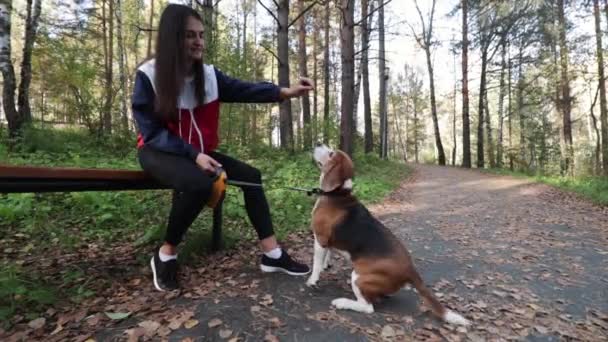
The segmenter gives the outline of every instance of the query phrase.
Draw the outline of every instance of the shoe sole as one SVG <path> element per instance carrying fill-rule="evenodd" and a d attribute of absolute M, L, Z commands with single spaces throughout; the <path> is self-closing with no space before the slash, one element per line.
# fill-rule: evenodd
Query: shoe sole
<path fill-rule="evenodd" d="M 157 280 L 157 276 L 155 267 L 154 258 L 155 257 L 152 257 L 150 262 L 153 273 L 153 282 L 155 287 L 158 291 L 165 292 L 165 290 L 160 287 Z"/>
<path fill-rule="evenodd" d="M 295 276 L 299 276 L 306 275 L 310 273 L 310 269 L 308 272 L 292 272 L 280 267 L 276 267 L 263 265 L 259 265 L 262 272 L 269 273 L 280 272 Z"/>

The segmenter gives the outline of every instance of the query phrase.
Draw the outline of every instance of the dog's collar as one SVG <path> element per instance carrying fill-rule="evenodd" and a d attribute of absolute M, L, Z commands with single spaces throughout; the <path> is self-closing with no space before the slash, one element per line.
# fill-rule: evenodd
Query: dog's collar
<path fill-rule="evenodd" d="M 307 192 L 309 196 L 315 194 L 313 195 L 324 196 L 337 197 L 350 195 L 352 192 L 352 188 L 347 188 L 339 187 L 330 191 L 325 191 L 320 188 L 314 188 Z"/>

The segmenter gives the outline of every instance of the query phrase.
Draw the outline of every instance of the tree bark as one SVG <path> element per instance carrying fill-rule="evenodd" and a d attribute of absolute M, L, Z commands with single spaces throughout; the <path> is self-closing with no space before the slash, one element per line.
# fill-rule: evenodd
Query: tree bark
<path fill-rule="evenodd" d="M 352 157 L 353 151 L 353 111 L 354 103 L 353 99 L 354 87 L 354 0 L 341 0 L 340 4 L 341 18 L 341 60 L 342 64 L 341 83 L 341 94 L 340 149 Z"/>
<path fill-rule="evenodd" d="M 380 3 L 378 13 L 379 48 L 379 99 L 380 133 L 380 158 L 386 159 L 387 157 L 388 130 L 387 126 L 387 112 L 386 105 L 387 101 L 386 86 L 388 76 L 386 72 L 385 45 L 384 14 L 384 7 Z"/>
<path fill-rule="evenodd" d="M 602 139 L 601 143 L 602 147 L 602 167 L 604 176 L 608 176 L 608 116 L 607 111 L 605 79 L 602 40 L 602 35 L 600 15 L 599 2 L 598 0 L 594 0 L 594 6 L 596 38 L 596 48 L 599 80 L 600 100 L 600 111 L 601 133 Z M 608 5 L 606 8 L 607 20 L 608 18 Z M 595 116 L 593 116 L 594 120 L 594 126 L 595 124 Z"/>
<path fill-rule="evenodd" d="M 468 10 L 467 6 L 468 4 L 468 0 L 462 0 L 462 45 L 462 95 L 463 99 L 462 101 L 463 109 L 462 113 L 463 127 L 463 163 L 462 167 L 471 168 L 470 138 L 469 106 L 468 81 L 468 24 L 467 20 Z"/>
<path fill-rule="evenodd" d="M 298 43 L 298 50 L 300 75 L 304 77 L 308 77 L 307 59 L 306 40 L 306 22 L 307 14 L 302 14 L 299 20 Z M 301 98 L 303 122 L 303 140 L 304 150 L 307 151 L 313 147 L 312 138 L 311 116 L 310 109 L 310 101 L 309 96 L 306 94 Z M 304 0 L 298 0 L 299 13 L 304 13 L 305 9 Z"/>
<path fill-rule="evenodd" d="M 316 143 L 318 140 L 318 63 L 319 31 L 319 27 L 317 21 L 318 12 L 316 9 L 313 13 L 314 22 L 313 20 L 313 73 L 312 77 L 314 89 L 313 90 L 313 102 L 312 125 L 312 135 L 313 143 Z"/>
<path fill-rule="evenodd" d="M 289 65 L 289 39 L 288 35 L 289 13 L 289 0 L 278 0 L 277 14 L 278 22 L 278 48 L 277 50 L 279 59 L 278 68 L 278 76 L 279 86 L 284 87 L 289 87 L 290 82 Z M 288 99 L 280 103 L 280 120 L 279 124 L 280 128 L 280 147 L 291 152 L 294 152 L 294 145 L 293 124 L 291 103 Z"/>
<path fill-rule="evenodd" d="M 112 130 L 112 116 L 113 94 L 113 23 L 113 4 L 114 0 L 104 0 L 102 3 L 102 16 L 103 30 L 105 78 L 105 97 L 102 118 L 102 133 L 111 134 Z M 106 2 L 108 5 L 108 9 L 106 12 Z"/>
<path fill-rule="evenodd" d="M 361 0 L 361 15 L 362 19 L 361 24 L 361 47 L 362 51 L 360 68 L 361 70 L 363 93 L 364 115 L 364 149 L 365 153 L 369 153 L 373 151 L 373 134 L 372 125 L 371 104 L 369 78 L 369 28 L 368 21 L 365 19 L 368 15 L 368 0 Z M 374 10 L 373 0 L 372 1 L 371 10 Z M 368 19 L 371 24 L 373 15 Z"/>
<path fill-rule="evenodd" d="M 14 69 L 11 58 L 11 25 L 12 1 L 0 3 L 0 67 L 3 78 L 3 95 L 2 100 L 4 112 L 8 123 L 9 138 L 14 138 L 20 135 L 24 121 L 15 106 L 15 100 L 16 82 Z"/>
<path fill-rule="evenodd" d="M 500 76 L 499 93 L 498 116 L 499 120 L 498 127 L 497 150 L 496 159 L 496 168 L 502 168 L 503 162 L 503 138 L 504 116 L 504 108 L 505 86 L 505 72 L 507 67 L 506 56 L 506 39 L 504 36 L 501 42 L 501 69 Z"/>
<path fill-rule="evenodd" d="M 152 46 L 154 23 L 154 4 L 155 0 L 150 0 L 151 6 L 150 4 L 150 8 L 149 27 L 150 31 L 148 31 L 147 52 L 147 56 L 148 58 L 152 56 Z"/>
<path fill-rule="evenodd" d="M 27 0 L 27 13 L 25 27 L 25 33 L 23 53 L 21 68 L 21 74 L 19 87 L 18 106 L 19 116 L 26 122 L 32 122 L 32 116 L 29 98 L 29 93 L 32 75 L 32 67 L 31 62 L 33 46 L 35 41 L 41 10 L 41 4 L 42 0 L 34 0 L 33 9 L 32 8 L 32 0 Z"/>
<path fill-rule="evenodd" d="M 116 11 L 115 11 L 117 27 L 117 33 L 119 61 L 119 73 L 121 93 L 121 131 L 126 134 L 129 129 L 129 116 L 127 107 L 128 89 L 126 71 L 126 52 L 123 33 L 123 15 L 122 0 L 116 0 Z"/>
<path fill-rule="evenodd" d="M 484 168 L 484 133 L 483 129 L 484 121 L 484 108 L 485 90 L 486 84 L 487 52 L 487 47 L 485 46 L 482 37 L 481 63 L 479 97 L 478 114 L 477 141 L 477 168 Z"/>
<path fill-rule="evenodd" d="M 323 65 L 324 71 L 324 109 L 323 132 L 323 140 L 325 144 L 329 144 L 329 127 L 330 121 L 329 117 L 330 105 L 330 98 L 329 94 L 330 88 L 330 69 L 329 65 L 330 63 L 329 44 L 330 22 L 330 0 L 325 2 L 324 35 L 324 61 Z"/>
<path fill-rule="evenodd" d="M 568 50 L 566 38 L 566 25 L 564 11 L 564 0 L 557 0 L 557 12 L 559 36 L 560 56 L 560 77 L 561 99 L 561 106 L 563 122 L 563 132 L 566 149 L 564 159 L 564 172 L 572 176 L 574 168 L 574 158 L 572 132 L 571 121 L 571 109 L 572 99 L 570 94 L 569 73 L 569 63 Z"/>
<path fill-rule="evenodd" d="M 492 132 L 491 118 L 489 108 L 487 90 L 484 94 L 484 105 L 485 117 L 486 137 L 487 145 L 486 143 L 488 153 L 488 157 L 490 168 L 496 168 L 494 150 Z"/>

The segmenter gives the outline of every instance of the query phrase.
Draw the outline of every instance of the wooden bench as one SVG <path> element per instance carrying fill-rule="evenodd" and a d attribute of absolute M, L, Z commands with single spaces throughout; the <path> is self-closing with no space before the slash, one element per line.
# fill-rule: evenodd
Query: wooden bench
<path fill-rule="evenodd" d="M 102 169 L 62 168 L 19 166 L 0 164 L 0 193 L 33 193 L 56 192 L 97 191 L 136 190 L 167 189 L 169 188 L 157 182 L 142 171 Z M 213 210 L 213 217 L 211 251 L 219 251 L 222 246 L 222 218 L 223 196 Z"/>

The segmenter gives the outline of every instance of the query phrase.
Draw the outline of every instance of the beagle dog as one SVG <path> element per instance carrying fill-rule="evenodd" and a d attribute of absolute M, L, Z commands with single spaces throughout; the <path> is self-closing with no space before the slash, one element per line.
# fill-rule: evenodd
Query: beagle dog
<path fill-rule="evenodd" d="M 469 325 L 469 321 L 459 314 L 444 307 L 426 286 L 416 269 L 408 252 L 398 238 L 366 209 L 351 192 L 353 184 L 352 179 L 354 175 L 353 163 L 347 154 L 338 150 L 334 151 L 324 145 L 319 145 L 314 150 L 314 160 L 321 170 L 320 183 L 321 191 L 313 209 L 311 223 L 315 238 L 313 266 L 311 275 L 306 284 L 313 287 L 317 284 L 321 271 L 329 266 L 330 249 L 339 252 L 352 261 L 353 269 L 351 276 L 351 284 L 356 300 L 339 298 L 332 301 L 332 305 L 338 309 L 348 309 L 365 313 L 374 313 L 373 303 L 380 299 L 396 292 L 410 283 L 430 305 L 434 314 L 448 323 L 460 325 Z"/>

